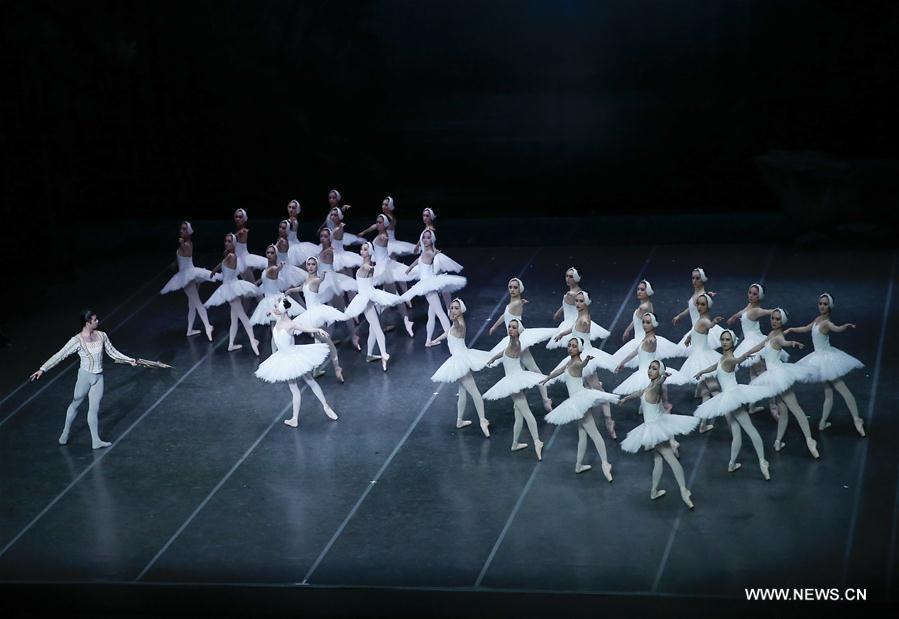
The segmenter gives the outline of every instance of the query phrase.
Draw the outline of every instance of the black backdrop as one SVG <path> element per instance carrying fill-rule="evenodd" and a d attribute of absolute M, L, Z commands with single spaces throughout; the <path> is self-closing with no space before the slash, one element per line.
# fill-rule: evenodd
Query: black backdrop
<path fill-rule="evenodd" d="M 6 216 L 58 226 L 73 218 L 226 217 L 239 205 L 256 217 L 279 217 L 288 198 L 298 197 L 306 209 L 324 210 L 327 189 L 339 186 L 349 202 L 372 211 L 387 192 L 409 210 L 429 204 L 459 215 L 625 213 L 637 210 L 686 212 L 777 209 L 778 197 L 765 183 L 756 158 L 772 150 L 817 151 L 834 160 L 897 158 L 895 75 L 899 67 L 895 41 L 899 27 L 899 3 L 846 0 L 797 1 L 709 0 L 484 2 L 299 2 L 280 0 L 116 2 L 2 2 L 3 83 L 0 184 Z"/>

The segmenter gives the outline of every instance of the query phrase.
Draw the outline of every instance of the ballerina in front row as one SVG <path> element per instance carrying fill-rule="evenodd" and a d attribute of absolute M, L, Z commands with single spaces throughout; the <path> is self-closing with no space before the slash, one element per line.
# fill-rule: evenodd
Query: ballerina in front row
<path fill-rule="evenodd" d="M 193 246 L 192 239 L 193 229 L 189 221 L 183 221 L 180 226 L 179 237 L 179 247 L 176 253 L 177 271 L 161 290 L 162 295 L 179 289 L 183 290 L 188 300 L 187 337 L 198 335 L 200 331 L 194 329 L 195 318 L 198 314 L 204 326 L 207 337 L 211 342 L 213 329 L 208 319 L 206 309 L 199 297 L 197 285 L 203 282 L 211 281 L 211 272 L 207 269 L 195 267 L 192 260 L 193 252 Z"/>
<path fill-rule="evenodd" d="M 456 427 L 461 428 L 471 425 L 471 421 L 464 419 L 468 395 L 472 397 L 480 422 L 480 427 L 485 437 L 490 437 L 489 423 L 485 416 L 483 400 L 471 372 L 483 369 L 490 358 L 490 352 L 467 348 L 465 343 L 466 327 L 464 316 L 467 308 L 462 300 L 457 298 L 450 303 L 451 328 L 436 338 L 435 344 L 446 338 L 451 356 L 431 376 L 431 382 L 453 383 L 458 382 L 457 420 Z"/>
<path fill-rule="evenodd" d="M 638 453 L 641 449 L 654 451 L 654 462 L 650 498 L 654 500 L 664 495 L 666 491 L 658 488 L 662 473 L 663 460 L 669 465 L 679 486 L 682 499 L 691 510 L 694 506 L 691 497 L 691 492 L 687 489 L 683 469 L 670 445 L 670 441 L 678 434 L 690 434 L 697 426 L 700 420 L 691 416 L 671 414 L 663 411 L 661 403 L 661 388 L 668 375 L 662 362 L 658 360 L 653 360 L 646 371 L 651 384 L 638 395 L 633 394 L 620 399 L 619 404 L 639 396 L 644 422 L 630 431 L 621 444 L 622 449 L 631 453 Z"/>
<path fill-rule="evenodd" d="M 494 367 L 501 356 L 505 376 L 482 395 L 485 400 L 499 400 L 510 396 L 513 402 L 514 416 L 513 437 L 511 451 L 518 451 L 527 448 L 527 443 L 518 442 L 524 421 L 526 422 L 533 441 L 537 459 L 541 461 L 543 444 L 540 439 L 536 421 L 523 392 L 537 385 L 545 392 L 546 387 L 541 383 L 547 376 L 523 368 L 523 354 L 528 348 L 521 340 L 522 333 L 527 332 L 517 318 L 511 318 L 507 327 L 508 337 L 504 340 L 508 344 L 487 362 L 487 367 Z"/>
<path fill-rule="evenodd" d="M 601 461 L 601 467 L 607 480 L 612 481 L 612 467 L 608 460 L 605 443 L 596 426 L 591 409 L 601 404 L 607 407 L 609 403 L 618 401 L 618 396 L 593 388 L 585 388 L 585 371 L 592 358 L 588 352 L 582 359 L 581 354 L 585 351 L 583 339 L 573 337 L 568 340 L 568 362 L 562 367 L 558 367 L 541 382 L 545 384 L 563 374 L 569 398 L 556 406 L 545 418 L 546 422 L 561 425 L 578 420 L 578 443 L 575 473 L 581 473 L 591 469 L 591 465 L 583 464 L 588 436 L 593 442 Z"/>
<path fill-rule="evenodd" d="M 272 309 L 272 314 L 276 321 L 272 330 L 273 354 L 261 363 L 255 372 L 256 377 L 270 383 L 286 382 L 291 392 L 293 413 L 291 418 L 284 420 L 285 425 L 297 428 L 301 398 L 301 393 L 297 383 L 298 377 L 302 379 L 321 403 L 325 413 L 331 420 L 337 420 L 338 416 L 329 405 L 320 387 L 311 375 L 314 369 L 326 360 L 329 354 L 328 345 L 321 343 L 295 345 L 294 334 L 300 332 L 322 337 L 328 335 L 320 329 L 310 329 L 300 325 L 288 316 L 294 302 L 282 295 L 278 299 Z"/>
<path fill-rule="evenodd" d="M 221 271 L 222 275 L 222 282 L 205 303 L 205 307 L 209 308 L 219 305 L 228 304 L 230 308 L 229 351 L 241 350 L 242 346 L 235 343 L 239 323 L 243 326 L 250 341 L 251 347 L 255 355 L 259 357 L 258 341 L 254 336 L 252 326 L 242 304 L 242 297 L 258 297 L 263 293 L 253 282 L 238 279 L 238 260 L 235 254 L 236 238 L 234 234 L 228 232 L 224 239 L 224 258 L 212 271 L 213 275 Z"/>
<path fill-rule="evenodd" d="M 826 292 L 819 296 L 818 301 L 819 316 L 806 326 L 786 329 L 783 333 L 805 333 L 811 331 L 814 351 L 796 362 L 797 366 L 809 369 L 809 374 L 801 382 L 824 383 L 825 396 L 819 430 L 823 430 L 831 426 L 828 420 L 833 406 L 833 395 L 834 389 L 842 396 L 851 414 L 856 430 L 862 437 L 866 436 L 863 426 L 863 421 L 859 414 L 856 400 L 842 378 L 852 370 L 863 368 L 864 364 L 858 359 L 830 345 L 829 332 L 841 333 L 849 329 L 855 329 L 856 325 L 852 323 L 837 325 L 831 320 L 831 314 L 834 307 L 834 298 Z"/>

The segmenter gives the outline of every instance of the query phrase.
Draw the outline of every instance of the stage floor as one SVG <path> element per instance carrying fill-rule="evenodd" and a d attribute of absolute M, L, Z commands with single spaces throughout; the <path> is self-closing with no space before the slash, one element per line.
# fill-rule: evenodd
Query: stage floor
<path fill-rule="evenodd" d="M 319 382 L 340 419 L 332 423 L 305 388 L 299 429 L 284 426 L 291 400 L 286 386 L 265 384 L 252 375 L 259 362 L 239 333 L 243 351 L 227 353 L 228 313 L 220 307 L 209 312 L 216 327 L 213 343 L 185 336 L 186 299 L 183 294 L 157 295 L 169 273 L 157 271 L 171 256 L 138 256 L 81 273 L 78 279 L 32 295 L 24 316 L 7 318 L 4 327 L 15 346 L 5 350 L 0 409 L 0 578 L 7 592 L 13 584 L 98 583 L 154 588 L 159 584 L 285 587 L 314 591 L 387 588 L 409 592 L 591 594 L 635 599 L 743 600 L 745 587 L 864 588 L 870 603 L 895 598 L 899 462 L 896 375 L 899 366 L 894 251 L 809 251 L 767 245 L 443 248 L 465 266 L 468 346 L 487 350 L 502 337 L 486 330 L 504 308 L 506 281 L 516 275 L 526 283 L 525 325 L 550 326 L 564 290 L 564 270 L 576 264 L 592 297 L 592 319 L 613 332 L 604 350 L 615 351 L 635 305 L 635 284 L 644 277 L 653 282 L 660 335 L 677 340 L 690 324 L 669 322 L 690 297 L 690 268 L 705 266 L 716 296 L 713 314 L 727 317 L 743 307 L 749 283 L 765 281 L 764 307 L 786 307 L 793 327 L 814 319 L 817 295 L 826 289 L 836 297 L 835 321 L 857 323 L 858 329 L 831 337 L 834 344 L 867 364 L 846 378 L 866 421 L 867 439 L 857 436 L 843 401 L 836 396 L 831 429 L 817 431 L 824 394 L 820 386 L 800 386 L 796 391 L 818 441 L 821 461 L 811 459 L 794 419 L 790 423 L 783 452 L 773 451 L 776 423 L 766 411 L 753 416 L 771 464 L 772 481 L 763 481 L 748 439 L 744 438 L 741 471 L 727 472 L 731 435 L 722 419 L 710 433 L 681 438 L 680 455 L 696 507 L 686 510 L 667 466 L 661 483 L 669 495 L 649 501 L 652 456 L 624 454 L 599 422 L 613 467 L 614 483 L 607 483 L 598 468 L 575 475 L 577 427 L 545 425 L 538 393 L 528 394 L 546 446 L 541 464 L 529 449 L 511 454 L 512 402 L 485 402 L 493 436 L 485 440 L 469 402 L 470 428 L 455 429 L 456 387 L 431 383 L 429 377 L 448 355 L 446 347 L 424 348 L 425 303 L 414 303 L 415 339 L 407 337 L 396 311 L 385 312 L 384 321 L 398 326 L 387 335 L 391 361 L 387 374 L 344 341 L 339 351 L 347 383 L 337 384 L 331 369 Z M 82 409 L 67 447 L 56 444 L 75 379 L 71 358 L 33 385 L 21 383 L 77 330 L 75 317 L 86 290 L 119 351 L 172 364 L 170 372 L 107 364 L 100 428 L 113 447 L 93 452 Z M 639 422 L 635 401 L 613 409 L 620 441 Z M 692 388 L 671 388 L 674 413 L 693 413 Z M 546 373 L 565 353 L 536 347 L 533 355 Z M 482 392 L 504 375 L 498 367 L 474 376 Z M 607 391 L 628 376 L 600 373 Z M 557 403 L 567 396 L 561 383 L 549 391 Z M 264 357 L 269 352 L 268 334 L 258 327 Z M 599 464 L 591 445 L 587 461 Z"/>

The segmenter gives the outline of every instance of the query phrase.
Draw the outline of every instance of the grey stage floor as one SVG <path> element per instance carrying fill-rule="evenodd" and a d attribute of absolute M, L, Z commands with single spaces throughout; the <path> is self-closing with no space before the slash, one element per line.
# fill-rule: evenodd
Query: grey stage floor
<path fill-rule="evenodd" d="M 897 305 L 894 292 L 895 255 L 887 250 L 799 251 L 784 246 L 690 246 L 444 248 L 467 268 L 468 346 L 487 350 L 501 337 L 486 330 L 503 309 L 506 280 L 518 274 L 526 283 L 526 325 L 550 326 L 564 288 L 564 268 L 578 265 L 593 299 L 592 318 L 613 331 L 605 350 L 615 350 L 635 304 L 634 286 L 642 276 L 652 280 L 661 334 L 676 340 L 689 323 L 669 324 L 688 299 L 691 267 L 704 265 L 717 295 L 713 313 L 728 316 L 743 307 L 748 283 L 766 282 L 765 307 L 785 306 L 797 326 L 815 317 L 817 293 L 828 289 L 837 300 L 836 320 L 856 322 L 859 329 L 833 337 L 833 343 L 867 364 L 846 379 L 866 420 L 868 439 L 858 438 L 842 400 L 836 399 L 830 430 L 817 432 L 823 393 L 816 385 L 796 389 L 819 444 L 820 462 L 809 457 L 794 419 L 782 453 L 772 451 L 776 423 L 766 412 L 753 415 L 771 463 L 772 481 L 760 477 L 748 440 L 744 440 L 742 471 L 727 473 L 730 434 L 722 422 L 710 433 L 683 438 L 680 455 L 697 508 L 687 511 L 667 468 L 661 485 L 670 493 L 659 501 L 649 501 L 651 456 L 625 454 L 604 430 L 616 480 L 609 485 L 597 469 L 575 476 L 576 428 L 545 425 L 539 396 L 529 394 L 546 446 L 544 462 L 537 464 L 530 449 L 510 454 L 513 411 L 509 401 L 486 403 L 494 435 L 487 441 L 474 426 L 455 429 L 456 389 L 428 381 L 447 354 L 446 347 L 424 348 L 424 303 L 415 303 L 415 339 L 406 336 L 395 311 L 383 316 L 399 327 L 387 335 L 392 360 L 387 374 L 345 344 L 339 350 L 347 381 L 338 385 L 331 371 L 319 381 L 340 419 L 331 423 L 306 389 L 299 430 L 282 424 L 291 399 L 285 386 L 264 384 L 252 375 L 259 362 L 249 351 L 226 352 L 227 313 L 213 309 L 214 342 L 184 337 L 186 297 L 155 294 L 169 274 L 158 272 L 168 256 L 138 256 L 32 294 L 29 311 L 4 323 L 15 345 L 4 351 L 0 411 L 0 581 L 8 588 L 52 583 L 128 585 L 131 592 L 167 585 L 266 586 L 313 591 L 390 588 L 402 600 L 441 591 L 488 596 L 520 592 L 635 600 L 744 600 L 744 587 L 865 588 L 869 605 L 896 597 L 897 467 Z M 70 360 L 34 384 L 21 385 L 28 375 L 77 330 L 74 317 L 87 294 L 120 351 L 173 364 L 171 372 L 107 365 L 101 432 L 114 446 L 93 452 L 82 412 L 67 448 L 55 444 L 76 376 Z M 621 440 L 638 422 L 635 402 L 613 410 Z M 695 406 L 690 390 L 671 388 L 674 412 L 690 414 Z M 539 347 L 534 356 L 546 372 L 563 356 Z M 482 392 L 502 376 L 502 369 L 487 369 L 475 377 Z M 607 390 L 626 376 L 602 375 Z M 557 402 L 565 397 L 563 385 L 550 391 Z"/>

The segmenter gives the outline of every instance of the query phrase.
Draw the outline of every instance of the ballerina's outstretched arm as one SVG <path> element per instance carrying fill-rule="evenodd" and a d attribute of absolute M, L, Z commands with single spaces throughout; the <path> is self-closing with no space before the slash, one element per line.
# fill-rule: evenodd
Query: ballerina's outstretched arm
<path fill-rule="evenodd" d="M 736 323 L 745 310 L 740 310 L 727 319 L 727 324 L 731 325 Z"/>
<path fill-rule="evenodd" d="M 800 342 L 788 340 L 782 335 L 777 335 L 775 336 L 769 336 L 769 341 L 776 342 L 783 348 L 789 347 L 803 349 L 805 345 Z"/>
<path fill-rule="evenodd" d="M 504 355 L 505 351 L 506 350 L 502 350 L 494 355 L 494 356 L 490 358 L 486 365 L 489 367 L 495 367 L 494 363 Z"/>
<path fill-rule="evenodd" d="M 562 339 L 564 337 L 571 334 L 573 327 L 569 327 L 569 328 L 554 337 L 554 341 L 558 341 Z"/>
<path fill-rule="evenodd" d="M 714 372 L 717 368 L 717 362 L 699 371 L 693 375 L 693 379 L 699 380 L 701 376 Z"/>
<path fill-rule="evenodd" d="M 553 315 L 553 320 L 556 321 L 560 319 L 564 312 L 564 302 L 556 311 Z"/>
<path fill-rule="evenodd" d="M 498 318 L 488 330 L 488 334 L 491 335 L 504 321 L 504 314 L 498 317 Z"/>
<path fill-rule="evenodd" d="M 448 334 L 448 331 L 444 331 L 441 335 L 431 341 L 434 343 L 438 343 L 446 339 Z"/>
<path fill-rule="evenodd" d="M 363 236 L 377 229 L 377 224 L 372 224 L 367 228 L 360 232 L 355 235 L 357 236 Z"/>
<path fill-rule="evenodd" d="M 768 340 L 767 338 L 743 354 L 735 358 L 735 363 L 737 366 L 763 349 Z"/>
<path fill-rule="evenodd" d="M 822 321 L 830 332 L 841 333 L 849 329 L 855 329 L 856 325 L 853 323 L 846 323 L 842 325 L 838 326 L 829 320 Z"/>
<path fill-rule="evenodd" d="M 416 257 L 416 260 L 412 263 L 411 263 L 404 273 L 409 274 L 413 268 L 419 264 L 420 259 Z"/>

